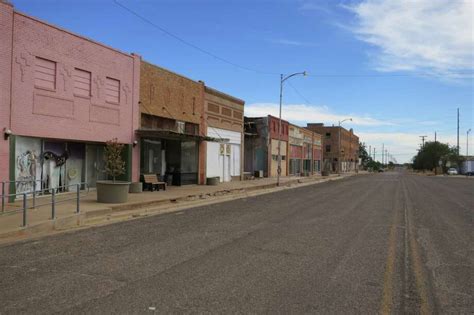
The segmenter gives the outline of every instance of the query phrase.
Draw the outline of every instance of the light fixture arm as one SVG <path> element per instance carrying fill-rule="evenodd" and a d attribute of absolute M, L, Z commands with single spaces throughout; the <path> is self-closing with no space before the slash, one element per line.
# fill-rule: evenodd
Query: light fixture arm
<path fill-rule="evenodd" d="M 307 72 L 305 71 L 301 72 L 294 73 L 285 77 L 282 80 L 281 78 L 281 83 L 285 82 L 288 79 L 294 76 L 299 75 L 307 76 Z"/>

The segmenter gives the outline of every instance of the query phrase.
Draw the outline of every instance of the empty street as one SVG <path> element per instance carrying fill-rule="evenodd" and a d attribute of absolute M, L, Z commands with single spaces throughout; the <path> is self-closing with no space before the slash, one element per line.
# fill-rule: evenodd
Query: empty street
<path fill-rule="evenodd" d="M 474 308 L 472 284 L 474 253 L 473 249 L 474 179 L 409 175 L 401 171 L 356 176 L 337 181 L 285 190 L 279 192 L 74 232 L 0 247 L 0 313 L 185 313 L 470 313 Z"/>

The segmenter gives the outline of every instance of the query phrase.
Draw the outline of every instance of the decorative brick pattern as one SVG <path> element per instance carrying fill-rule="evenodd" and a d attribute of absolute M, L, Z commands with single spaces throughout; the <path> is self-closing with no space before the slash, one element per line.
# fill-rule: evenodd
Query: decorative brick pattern
<path fill-rule="evenodd" d="M 101 142 L 116 138 L 121 142 L 131 144 L 135 139 L 135 131 L 138 127 L 138 93 L 140 70 L 139 65 L 140 57 L 123 53 L 20 13 L 14 11 L 11 5 L 0 2 L 0 108 L 0 128 L 11 129 L 14 135 L 67 140 Z M 0 178 L 5 181 L 8 177 L 9 151 L 8 141 L 2 140 L 0 147 Z M 120 81 L 120 86 L 113 96 L 116 103 L 112 109 L 107 106 L 106 99 L 105 81 L 107 77 Z M 133 153 L 132 178 L 138 180 L 138 157 L 135 148 Z M 81 77 L 81 84 L 74 69 L 90 74 Z"/>

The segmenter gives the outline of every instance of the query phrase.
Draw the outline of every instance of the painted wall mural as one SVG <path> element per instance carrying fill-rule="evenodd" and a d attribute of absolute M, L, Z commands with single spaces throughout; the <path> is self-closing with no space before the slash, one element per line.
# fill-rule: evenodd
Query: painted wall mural
<path fill-rule="evenodd" d="M 32 191 L 35 186 L 35 181 L 37 178 L 37 167 L 38 157 L 37 153 L 33 150 L 33 151 L 28 150 L 18 155 L 16 167 L 17 165 L 16 189 L 17 193 L 28 192 Z"/>

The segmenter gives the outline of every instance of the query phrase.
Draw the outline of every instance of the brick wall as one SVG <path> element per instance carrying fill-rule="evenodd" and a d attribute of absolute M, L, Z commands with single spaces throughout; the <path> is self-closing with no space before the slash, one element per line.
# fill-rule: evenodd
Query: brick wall
<path fill-rule="evenodd" d="M 5 117 L 9 114 L 11 122 L 10 128 L 15 135 L 78 141 L 103 142 L 116 137 L 120 142 L 130 144 L 135 140 L 134 132 L 138 127 L 138 114 L 139 56 L 126 54 L 20 13 L 13 11 L 11 6 L 0 2 L 0 22 L 1 28 L 0 39 L 1 95 L 1 124 L 6 128 Z M 88 90 L 80 95 L 77 92 L 78 70 L 82 70 L 89 82 L 83 85 Z M 5 93 L 9 91 L 4 87 L 6 81 L 12 86 L 11 97 L 11 113 L 6 110 L 9 101 Z M 44 78 L 43 68 L 39 67 L 46 62 L 49 66 L 47 76 L 48 86 L 40 84 Z M 111 79 L 115 80 L 116 90 L 112 102 L 108 88 Z M 132 166 L 132 179 L 138 179 L 138 157 Z M 2 171 L 8 163 L 4 156 L 4 142 L 1 147 L 3 155 L 1 164 Z M 9 55 L 8 46 L 13 36 L 13 53 Z M 7 71 L 11 62 L 12 72 Z M 137 153 L 133 152 L 132 156 L 137 157 Z"/>
<path fill-rule="evenodd" d="M 269 132 L 270 138 L 277 139 L 278 139 L 279 135 L 279 118 L 277 117 L 272 116 L 268 115 Z M 281 140 L 288 141 L 289 125 L 288 121 L 282 120 L 281 122 L 282 126 L 281 135 Z"/>
<path fill-rule="evenodd" d="M 235 98 L 210 88 L 206 87 L 205 90 L 205 109 L 208 125 L 212 127 L 217 128 L 234 131 L 242 133 L 243 132 L 244 110 L 244 101 Z"/>
<path fill-rule="evenodd" d="M 307 129 L 311 130 L 321 135 L 322 141 L 322 149 L 323 155 L 325 160 L 341 159 L 343 161 L 350 161 L 351 159 L 355 162 L 358 162 L 359 138 L 351 130 L 347 130 L 344 128 L 336 126 L 324 126 L 321 124 L 308 124 Z M 339 132 L 341 132 L 341 149 L 339 149 Z M 327 144 L 331 146 L 331 152 L 326 152 L 326 148 Z M 331 136 L 327 136 L 328 133 Z M 340 156 L 338 152 L 341 152 Z"/>
<path fill-rule="evenodd" d="M 10 96 L 11 90 L 10 88 L 12 48 L 12 34 L 13 12 L 13 7 L 10 5 L 0 1 L 0 73 L 0 126 L 1 130 L 0 141 L 0 181 L 9 180 L 9 141 L 4 139 L 3 135 L 5 129 L 11 129 L 10 122 Z"/>
<path fill-rule="evenodd" d="M 143 113 L 197 124 L 201 125 L 201 117 L 204 113 L 204 83 L 194 81 L 165 69 L 143 61 L 141 62 L 140 87 L 140 112 Z M 200 127 L 200 131 L 204 130 Z"/>

